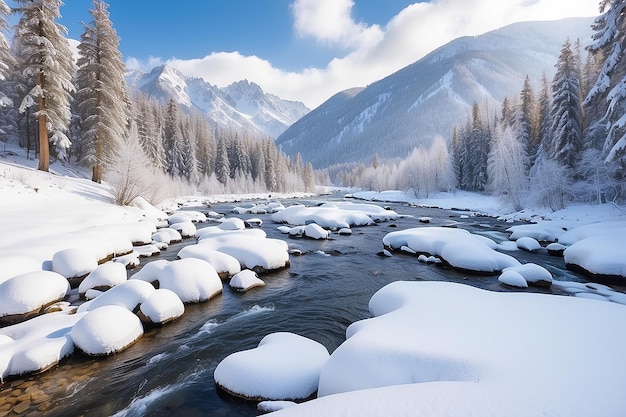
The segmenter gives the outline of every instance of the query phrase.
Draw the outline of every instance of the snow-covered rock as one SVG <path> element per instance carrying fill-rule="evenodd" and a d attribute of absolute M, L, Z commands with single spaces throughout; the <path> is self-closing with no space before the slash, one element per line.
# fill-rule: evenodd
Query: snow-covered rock
<path fill-rule="evenodd" d="M 516 259 L 508 255 L 496 251 L 497 243 L 483 236 L 472 234 L 464 229 L 441 227 L 419 227 L 410 229 L 388 233 L 383 239 L 383 245 L 393 250 L 399 249 L 405 246 L 420 254 L 427 254 L 438 257 L 453 267 L 461 270 L 482 273 L 494 273 L 502 271 L 506 267 L 515 266 L 520 264 Z"/>
<path fill-rule="evenodd" d="M 95 269 L 98 265 L 98 260 L 89 252 L 79 248 L 69 248 L 58 251 L 52 256 L 52 270 L 60 274 L 68 279 L 83 278 Z"/>
<path fill-rule="evenodd" d="M 198 244 L 186 246 L 179 251 L 177 255 L 180 259 L 191 258 L 195 258 L 204 260 L 211 264 L 216 270 L 221 279 L 226 279 L 240 272 L 241 270 L 241 266 L 238 260 L 232 256 L 212 249 L 208 245 Z"/>
<path fill-rule="evenodd" d="M 625 232 L 619 231 L 612 234 L 598 235 L 581 239 L 565 249 L 564 254 L 564 258 L 566 265 L 570 268 L 579 269 L 592 276 L 626 279 L 626 252 L 625 248 L 626 241 Z"/>
<path fill-rule="evenodd" d="M 237 230 L 241 230 L 245 229 L 245 224 L 243 220 L 239 218 L 235 217 L 230 217 L 232 218 L 223 219 L 218 227 L 223 230 L 230 230 L 228 231 Z"/>
<path fill-rule="evenodd" d="M 184 305 L 180 298 L 172 291 L 164 288 L 160 288 L 151 293 L 147 298 L 140 306 L 140 313 L 151 323 L 161 325 L 177 319 L 183 315 L 185 310 Z"/>
<path fill-rule="evenodd" d="M 80 284 L 78 288 L 79 294 L 84 296 L 87 291 L 91 289 L 96 289 L 101 291 L 105 291 L 126 281 L 127 279 L 127 274 L 125 265 L 118 262 L 107 262 L 96 267 Z"/>
<path fill-rule="evenodd" d="M 567 247 L 564 245 L 559 243 L 553 242 L 546 246 L 546 249 L 549 255 L 554 256 L 563 256 L 564 251 Z"/>
<path fill-rule="evenodd" d="M 517 247 L 520 249 L 527 250 L 525 251 L 533 252 L 537 251 L 542 248 L 541 247 L 540 243 L 535 239 L 531 237 L 520 237 L 516 242 Z"/>
<path fill-rule="evenodd" d="M 164 288 L 172 291 L 185 303 L 196 303 L 206 301 L 218 294 L 222 292 L 222 282 L 213 266 L 204 260 L 195 258 L 187 258 L 168 262 L 158 274 L 159 288 Z"/>
<path fill-rule="evenodd" d="M 180 232 L 170 227 L 165 227 L 167 228 L 162 228 L 157 230 L 159 231 L 155 233 L 164 234 L 168 234 L 169 236 L 169 242 L 166 243 L 177 243 L 181 241 L 182 240 L 182 236 Z"/>
<path fill-rule="evenodd" d="M 528 283 L 520 273 L 515 270 L 511 268 L 506 268 L 500 275 L 498 278 L 499 282 L 504 285 L 519 288 L 528 288 Z"/>
<path fill-rule="evenodd" d="M 248 399 L 265 400 L 289 400 L 306 399 L 313 395 L 317 389 L 321 369 L 329 357 L 327 349 L 318 342 L 292 333 L 281 332 L 270 334 L 264 337 L 256 348 L 234 353 L 225 358 L 219 363 L 214 372 L 214 378 L 217 385 L 222 389 L 234 395 Z"/>
<path fill-rule="evenodd" d="M 69 334 L 74 343 L 80 350 L 89 355 L 96 356 L 113 354 L 122 351 L 131 345 L 143 335 L 143 327 L 139 318 L 135 314 L 123 307 L 115 305 L 108 305 L 90 311 L 75 324 L 70 331 Z"/>
<path fill-rule="evenodd" d="M 253 270 L 246 269 L 236 274 L 230 279 L 229 286 L 234 289 L 238 291 L 246 291 L 252 288 L 261 286 L 265 286 L 265 282 L 257 277 L 257 275 Z"/>
<path fill-rule="evenodd" d="M 332 230 L 338 230 L 342 228 L 348 228 L 352 226 L 364 226 L 373 224 L 374 220 L 364 211 L 343 209 L 332 205 L 324 205 L 320 207 L 307 207 L 299 205 L 295 205 L 286 208 L 272 215 L 272 221 L 276 223 L 286 223 L 292 225 L 305 225 L 309 223 L 316 223 L 324 228 Z"/>
<path fill-rule="evenodd" d="M 0 284 L 0 322 L 11 323 L 22 321 L 30 316 L 38 314 L 42 308 L 57 301 L 64 299 L 70 290 L 70 286 L 66 278 L 58 273 L 50 271 L 35 271 L 18 275 L 5 281 Z"/>
<path fill-rule="evenodd" d="M 546 287 L 550 287 L 553 281 L 552 274 L 545 268 L 541 266 L 534 263 L 528 263 L 517 266 L 505 268 L 503 272 L 508 271 L 514 271 L 520 274 L 528 284 L 535 286 Z"/>
<path fill-rule="evenodd" d="M 140 280 L 128 280 L 123 282 L 103 293 L 94 299 L 81 304 L 78 308 L 78 312 L 91 311 L 106 306 L 113 305 L 122 307 L 129 311 L 135 311 L 138 306 L 144 302 L 156 289 L 150 283 Z"/>
<path fill-rule="evenodd" d="M 197 229 L 194 223 L 189 220 L 180 222 L 169 225 L 171 226 L 169 227 L 179 232 L 182 238 L 189 238 L 195 236 Z"/>
<path fill-rule="evenodd" d="M 141 280 L 149 283 L 156 284 L 158 281 L 158 277 L 161 271 L 170 261 L 163 259 L 159 259 L 146 263 L 138 272 L 131 276 L 131 279 Z"/>
<path fill-rule="evenodd" d="M 329 235 L 329 231 L 326 230 L 317 224 L 316 223 L 312 223 L 305 226 L 303 233 L 306 237 L 314 239 L 327 239 Z"/>

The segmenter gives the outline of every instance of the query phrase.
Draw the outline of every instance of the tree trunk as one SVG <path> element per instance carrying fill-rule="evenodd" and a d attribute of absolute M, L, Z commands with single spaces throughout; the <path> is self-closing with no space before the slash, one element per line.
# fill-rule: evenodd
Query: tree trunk
<path fill-rule="evenodd" d="M 47 118 L 45 113 L 46 109 L 45 97 L 43 92 L 44 90 L 45 75 L 40 71 L 39 78 L 39 82 L 42 89 L 42 94 L 39 100 L 39 105 L 38 126 L 40 150 L 38 170 L 49 171 L 49 144 L 47 124 Z"/>
<path fill-rule="evenodd" d="M 100 120 L 98 120 L 95 139 L 95 154 L 96 162 L 93 168 L 92 175 L 92 181 L 98 183 L 102 183 L 103 163 L 103 142 L 102 133 L 100 127 Z M 99 114 L 101 103 L 101 92 L 96 93 L 97 97 L 96 110 Z M 99 76 L 97 78 L 99 81 Z"/>

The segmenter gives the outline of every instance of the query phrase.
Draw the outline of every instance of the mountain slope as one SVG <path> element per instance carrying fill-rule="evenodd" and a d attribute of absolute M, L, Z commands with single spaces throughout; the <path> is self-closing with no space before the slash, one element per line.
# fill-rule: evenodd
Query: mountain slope
<path fill-rule="evenodd" d="M 452 127 L 464 123 L 474 101 L 482 105 L 487 101 L 492 109 L 506 97 L 519 95 L 526 74 L 537 86 L 544 71 L 550 79 L 561 48 L 567 36 L 572 40 L 579 38 L 584 46 L 590 38 L 592 18 L 576 18 L 553 22 L 526 22 L 514 24 L 480 36 L 459 38 L 436 50 L 420 60 L 361 90 L 353 90 L 336 95 L 295 123 L 276 139 L 276 144 L 287 154 L 292 156 L 299 152 L 317 168 L 348 162 L 370 162 L 375 153 L 384 158 L 406 157 L 414 147 L 422 145 L 428 146 L 436 135 L 442 135 L 446 139 L 450 137 Z"/>
<path fill-rule="evenodd" d="M 264 93 L 258 85 L 244 80 L 221 89 L 199 78 L 187 77 L 175 69 L 165 65 L 161 65 L 152 69 L 149 73 L 137 71 L 129 72 L 125 77 L 131 90 L 136 90 L 165 102 L 172 98 L 182 106 L 186 108 L 199 110 L 218 126 L 224 128 L 229 128 L 266 136 L 276 137 L 280 134 L 290 125 L 307 113 L 309 109 L 300 102 L 284 100 L 274 95 Z"/>

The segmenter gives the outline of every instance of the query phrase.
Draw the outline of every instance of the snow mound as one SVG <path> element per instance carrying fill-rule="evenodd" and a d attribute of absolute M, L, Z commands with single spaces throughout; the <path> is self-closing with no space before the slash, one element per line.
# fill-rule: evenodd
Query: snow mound
<path fill-rule="evenodd" d="M 172 291 L 164 288 L 160 288 L 151 293 L 145 301 L 141 304 L 140 309 L 141 312 L 151 323 L 161 325 L 174 320 L 182 316 L 185 310 L 183 303 L 177 295 Z"/>
<path fill-rule="evenodd" d="M 584 238 L 574 243 L 564 251 L 564 259 L 567 266 L 571 268 L 582 270 L 588 274 L 609 277 L 613 277 L 626 279 L 626 236 L 623 230 L 612 234 L 600 235 Z"/>
<path fill-rule="evenodd" d="M 140 319 L 133 313 L 122 307 L 114 305 L 107 305 L 90 311 L 75 324 L 70 331 L 69 334 L 75 345 L 81 350 L 88 355 L 97 356 L 113 354 L 121 351 L 132 345 L 135 341 L 143 335 L 143 328 Z"/>
<path fill-rule="evenodd" d="M 373 210 L 370 211 L 342 208 L 329 204 L 325 204 L 319 207 L 307 207 L 299 205 L 290 206 L 272 215 L 272 221 L 276 223 L 286 223 L 292 225 L 305 225 L 311 223 L 316 223 L 325 229 L 336 230 L 353 226 L 364 226 L 371 225 L 375 222 L 368 214 L 374 215 Z M 390 217 L 394 212 L 386 213 Z"/>
<path fill-rule="evenodd" d="M 206 245 L 200 244 L 196 244 L 194 245 L 189 245 L 183 248 L 178 252 L 177 256 L 182 259 L 189 258 L 195 258 L 204 260 L 211 264 L 216 270 L 221 279 L 225 279 L 234 275 L 241 271 L 241 266 L 238 260 L 232 256 L 212 249 Z"/>
<path fill-rule="evenodd" d="M 506 268 L 500 275 L 498 279 L 499 282 L 504 285 L 519 288 L 528 288 L 528 283 L 520 273 L 510 268 Z"/>
<path fill-rule="evenodd" d="M 245 224 L 243 220 L 235 217 L 231 217 L 233 218 L 228 218 L 223 220 L 218 227 L 219 228 L 223 230 L 230 230 L 228 231 L 237 230 L 244 230 L 245 228 Z"/>
<path fill-rule="evenodd" d="M 136 273 L 129 279 L 133 279 L 145 281 L 149 283 L 158 283 L 158 277 L 161 271 L 170 261 L 163 259 L 152 261 L 147 263 Z"/>
<path fill-rule="evenodd" d="M 193 258 L 186 258 L 172 261 L 165 265 L 158 275 L 159 288 L 164 288 L 172 291 L 185 303 L 196 303 L 206 301 L 218 294 L 222 292 L 222 283 L 214 267 L 204 260 Z"/>
<path fill-rule="evenodd" d="M 79 294 L 84 295 L 89 289 L 96 289 L 101 291 L 105 291 L 128 280 L 125 265 L 119 262 L 107 262 L 96 267 L 80 284 L 78 288 Z"/>
<path fill-rule="evenodd" d="M 483 236 L 472 234 L 464 229 L 441 227 L 419 227 L 410 229 L 388 233 L 383 239 L 383 245 L 393 250 L 397 250 L 406 247 L 419 254 L 426 254 L 438 257 L 453 267 L 462 270 L 480 273 L 493 273 L 501 271 L 506 267 L 515 266 L 520 264 L 516 259 L 508 255 L 496 251 L 497 243 Z"/>
<path fill-rule="evenodd" d="M 194 223 L 189 220 L 180 222 L 169 225 L 171 226 L 169 227 L 179 232 L 182 238 L 187 238 L 194 237 L 196 233 L 197 229 Z"/>
<path fill-rule="evenodd" d="M 312 223 L 305 226 L 303 231 L 303 235 L 309 238 L 316 239 L 327 239 L 329 235 L 329 232 L 317 224 L 316 223 Z"/>
<path fill-rule="evenodd" d="M 539 265 L 532 263 L 527 263 L 522 265 L 505 268 L 503 272 L 510 271 L 514 271 L 520 274 L 528 284 L 534 285 L 535 286 L 548 287 L 553 283 L 552 275 L 547 269 Z"/>
<path fill-rule="evenodd" d="M 14 276 L 29 272 L 38 271 L 42 269 L 42 262 L 36 259 L 36 258 L 25 255 L 14 254 L 16 255 L 0 255 L 0 265 L 2 265 L 0 272 L 0 283 L 1 283 Z"/>
<path fill-rule="evenodd" d="M 60 274 L 68 279 L 84 277 L 95 269 L 98 265 L 98 260 L 89 252 L 79 248 L 69 248 L 58 251 L 52 256 L 52 270 Z"/>
<path fill-rule="evenodd" d="M 329 357 L 327 349 L 316 341 L 291 333 L 280 332 L 270 334 L 264 337 L 256 348 L 238 352 L 231 354 L 220 362 L 214 372 L 214 378 L 217 385 L 231 394 L 248 399 L 267 400 L 293 400 L 309 398 L 317 389 L 321 369 Z"/>
<path fill-rule="evenodd" d="M 509 415 L 616 416 L 626 411 L 626 398 L 621 394 L 626 382 L 626 361 L 619 359 L 626 346 L 626 334 L 606 324 L 626 321 L 626 309 L 621 305 L 578 298 L 528 293 L 496 293 L 460 284 L 440 282 L 395 282 L 384 287 L 371 298 L 369 308 L 373 317 L 353 324 L 346 330 L 346 341 L 335 350 L 322 369 L 317 399 L 279 411 L 276 416 L 324 415 L 329 417 L 350 415 L 369 416 L 390 415 L 399 416 L 420 415 L 437 416 L 478 415 L 488 417 Z M 594 360 L 580 360 L 592 351 Z M 441 314 L 444 304 L 447 312 Z"/>
<path fill-rule="evenodd" d="M 50 271 L 35 271 L 22 274 L 9 279 L 0 284 L 0 321 L 9 322 L 15 320 L 20 321 L 26 317 L 19 317 L 19 316 L 39 313 L 41 308 L 55 302 L 63 299 L 70 292 L 70 287 L 67 279 L 58 273 Z"/>
<path fill-rule="evenodd" d="M 135 311 L 140 304 L 141 304 L 156 290 L 150 283 L 140 280 L 127 280 L 101 294 L 92 300 L 81 304 L 78 308 L 78 312 L 92 311 L 105 306 L 115 305 L 124 308 L 129 311 Z"/>
<path fill-rule="evenodd" d="M 238 291 L 246 291 L 252 288 L 260 286 L 265 286 L 265 282 L 257 277 L 257 274 L 251 270 L 247 269 L 238 273 L 232 277 L 229 283 L 230 287 Z"/>

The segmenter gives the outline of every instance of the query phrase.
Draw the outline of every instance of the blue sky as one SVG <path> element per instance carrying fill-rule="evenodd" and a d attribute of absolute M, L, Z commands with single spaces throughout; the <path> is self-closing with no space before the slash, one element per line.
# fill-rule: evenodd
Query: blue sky
<path fill-rule="evenodd" d="M 201 77 L 211 84 L 222 87 L 243 79 L 259 84 L 265 91 L 287 99 L 301 101 L 312 109 L 339 91 L 349 88 L 368 85 L 416 61 L 433 50 L 458 37 L 478 35 L 518 21 L 537 20 L 553 20 L 575 16 L 597 16 L 599 0 L 431 0 L 418 2 L 407 0 L 107 0 L 113 25 L 121 39 L 120 49 L 129 69 L 150 70 L 154 65 L 166 64 L 176 68 L 188 76 Z M 68 27 L 70 38 L 79 39 L 83 29 L 79 22 L 92 20 L 87 11 L 93 7 L 92 0 L 64 0 L 61 23 Z"/>

